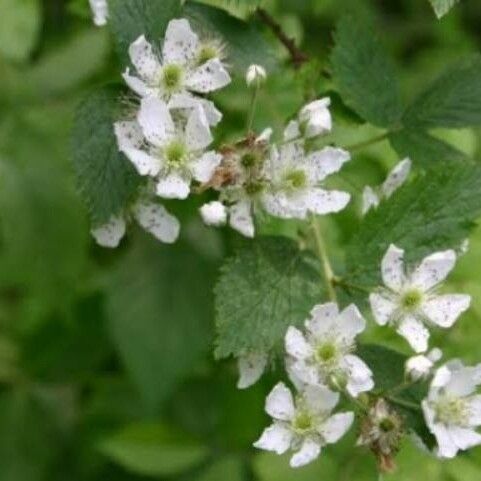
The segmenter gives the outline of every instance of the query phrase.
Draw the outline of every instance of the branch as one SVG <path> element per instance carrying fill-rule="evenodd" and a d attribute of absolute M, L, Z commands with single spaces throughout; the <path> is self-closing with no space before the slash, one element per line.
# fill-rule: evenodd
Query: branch
<path fill-rule="evenodd" d="M 304 63 L 309 60 L 308 56 L 296 46 L 294 39 L 287 36 L 280 25 L 267 11 L 260 7 L 257 7 L 256 12 L 261 21 L 268 26 L 289 52 L 292 62 L 295 68 L 299 68 Z"/>

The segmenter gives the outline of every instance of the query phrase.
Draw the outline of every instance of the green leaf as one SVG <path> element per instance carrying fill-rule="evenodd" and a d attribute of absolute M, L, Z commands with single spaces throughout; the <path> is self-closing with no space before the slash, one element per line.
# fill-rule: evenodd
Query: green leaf
<path fill-rule="evenodd" d="M 242 459 L 234 456 L 230 456 L 219 460 L 210 466 L 198 477 L 196 477 L 197 481 L 243 481 L 244 477 L 243 473 L 244 469 Z"/>
<path fill-rule="evenodd" d="M 110 330 L 113 340 L 147 407 L 152 411 L 156 411 L 161 403 L 181 381 L 191 374 L 195 365 L 207 350 L 211 336 L 210 324 L 213 317 L 211 288 L 214 280 L 214 267 L 202 258 L 196 250 L 179 242 L 174 245 L 163 245 L 145 234 L 114 272 L 107 293 Z"/>
<path fill-rule="evenodd" d="M 41 25 L 41 13 L 40 2 L 37 0 L 0 0 L 0 54 L 9 60 L 20 61 L 26 60 L 35 46 Z"/>
<path fill-rule="evenodd" d="M 243 21 L 230 15 L 226 12 L 218 8 L 189 1 L 184 8 L 184 13 L 191 23 L 194 30 L 199 33 L 201 37 L 218 38 L 225 43 L 226 51 L 226 61 L 235 69 L 236 73 L 243 76 L 247 68 L 252 64 L 261 64 L 269 71 L 276 69 L 277 61 L 273 49 L 265 39 L 255 23 Z"/>
<path fill-rule="evenodd" d="M 403 124 L 409 127 L 421 127 L 426 129 L 436 127 L 459 128 L 481 125 L 481 55 L 474 55 L 450 67 L 414 100 L 403 116 Z"/>
<path fill-rule="evenodd" d="M 133 424 L 103 441 L 99 447 L 101 452 L 134 473 L 147 476 L 171 476 L 179 474 L 198 465 L 205 460 L 209 453 L 208 448 L 197 442 L 183 435 L 171 431 L 161 424 Z"/>
<path fill-rule="evenodd" d="M 307 252 L 300 251 L 293 241 L 279 237 L 265 237 L 246 244 L 223 266 L 221 276 L 215 289 L 217 329 L 218 333 L 216 355 L 221 358 L 253 351 L 268 351 L 281 342 L 289 325 L 299 326 L 307 317 L 314 304 L 323 301 L 321 279 L 314 257 Z"/>
<path fill-rule="evenodd" d="M 119 118 L 119 92 L 112 88 L 105 88 L 93 93 L 83 101 L 78 110 L 75 120 L 72 136 L 72 154 L 77 183 L 81 195 L 89 210 L 93 222 L 100 224 L 107 221 L 111 216 L 122 211 L 132 198 L 139 184 L 140 179 L 131 163 L 119 151 L 113 127 L 113 123 Z"/>
<path fill-rule="evenodd" d="M 401 187 L 390 199 L 383 201 L 379 207 L 369 212 L 348 245 L 346 255 L 347 271 L 346 280 L 352 283 L 372 287 L 380 284 L 380 262 L 389 245 L 393 243 L 405 249 L 408 262 L 420 260 L 423 256 L 438 250 L 457 247 L 461 241 L 467 237 L 481 211 L 481 166 L 452 163 L 439 165 L 420 176 L 412 182 Z"/>
<path fill-rule="evenodd" d="M 158 45 L 164 34 L 168 23 L 172 18 L 179 17 L 181 11 L 180 0 L 109 0 L 109 23 L 115 37 L 117 46 L 117 50 L 121 59 L 124 64 L 128 64 L 128 49 L 131 43 L 135 41 L 140 35 L 145 35 L 148 40 Z"/>
<path fill-rule="evenodd" d="M 389 135 L 389 140 L 393 149 L 402 157 L 409 157 L 418 165 L 426 168 L 431 167 L 442 162 L 461 161 L 468 161 L 469 159 L 464 153 L 452 146 L 422 130 L 408 129 L 402 129 L 402 130 L 394 132 Z"/>
<path fill-rule="evenodd" d="M 382 47 L 373 28 L 363 16 L 355 18 L 346 15 L 338 24 L 335 35 L 335 44 L 331 56 L 331 61 L 334 78 L 344 101 L 362 117 L 374 125 L 385 127 L 396 125 L 402 115 L 402 109 L 398 83 L 393 63 Z"/>
<path fill-rule="evenodd" d="M 435 12 L 437 17 L 440 18 L 442 17 L 450 11 L 459 1 L 460 0 L 429 0 Z"/>

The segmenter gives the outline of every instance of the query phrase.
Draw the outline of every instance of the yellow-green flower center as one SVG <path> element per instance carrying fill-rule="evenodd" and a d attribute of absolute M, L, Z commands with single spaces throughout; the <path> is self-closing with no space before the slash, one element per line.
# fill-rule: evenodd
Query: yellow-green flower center
<path fill-rule="evenodd" d="M 305 411 L 300 411 L 295 417 L 293 421 L 293 426 L 294 430 L 300 433 L 302 433 L 308 431 L 312 428 L 313 425 L 313 421 L 311 416 L 309 413 Z"/>
<path fill-rule="evenodd" d="M 460 426 L 464 425 L 468 421 L 469 411 L 466 400 L 461 398 L 454 398 L 447 396 L 437 401 L 435 407 L 435 411 L 437 420 L 444 424 L 448 425 L 452 424 Z"/>
<path fill-rule="evenodd" d="M 336 345 L 330 342 L 326 342 L 318 346 L 316 352 L 316 356 L 319 361 L 324 363 L 329 362 L 336 358 L 338 354 L 338 349 Z"/>
<path fill-rule="evenodd" d="M 217 48 L 213 45 L 209 44 L 201 46 L 201 47 L 198 52 L 197 57 L 197 61 L 198 65 L 201 65 L 205 63 L 210 60 L 219 56 L 219 52 Z"/>
<path fill-rule="evenodd" d="M 164 156 L 167 163 L 170 167 L 178 167 L 183 164 L 186 159 L 187 155 L 187 149 L 184 143 L 180 141 L 176 140 L 170 143 L 164 150 Z"/>
<path fill-rule="evenodd" d="M 305 187 L 307 183 L 307 178 L 306 173 L 302 170 L 294 170 L 289 172 L 285 175 L 284 180 L 286 187 L 290 189 L 299 189 Z"/>
<path fill-rule="evenodd" d="M 175 64 L 170 64 L 165 66 L 162 70 L 162 74 L 161 81 L 165 89 L 171 91 L 179 89 L 181 85 L 183 76 L 183 71 L 181 67 Z"/>
<path fill-rule="evenodd" d="M 396 426 L 396 425 L 392 419 L 388 417 L 384 417 L 379 423 L 379 426 L 382 431 L 385 432 L 389 432 L 393 430 Z"/>
<path fill-rule="evenodd" d="M 420 305 L 423 297 L 423 293 L 417 289 L 410 289 L 402 294 L 401 299 L 401 304 L 403 308 L 409 310 L 413 310 L 417 309 Z"/>
<path fill-rule="evenodd" d="M 254 167 L 258 162 L 259 161 L 259 157 L 253 152 L 246 152 L 241 158 L 241 164 L 246 168 Z"/>

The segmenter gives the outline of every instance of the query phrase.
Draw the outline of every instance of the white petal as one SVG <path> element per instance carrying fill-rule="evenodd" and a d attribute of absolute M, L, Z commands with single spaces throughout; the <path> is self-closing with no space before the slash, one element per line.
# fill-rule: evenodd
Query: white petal
<path fill-rule="evenodd" d="M 394 168 L 389 174 L 385 181 L 381 186 L 381 190 L 385 198 L 389 198 L 406 180 L 409 175 L 411 168 L 411 161 L 408 157 L 397 164 Z"/>
<path fill-rule="evenodd" d="M 291 120 L 287 125 L 284 131 L 283 136 L 284 140 L 287 141 L 298 138 L 301 136 L 299 124 L 296 120 Z"/>
<path fill-rule="evenodd" d="M 175 127 L 167 105 L 160 99 L 153 97 L 142 98 L 140 109 L 138 115 L 138 121 L 147 140 L 152 144 L 156 146 L 163 146 L 166 142 L 174 137 L 175 133 Z"/>
<path fill-rule="evenodd" d="M 196 54 L 198 46 L 198 37 L 192 30 L 189 23 L 186 19 L 172 19 L 169 23 L 167 27 L 162 51 L 163 61 L 166 64 L 178 64 L 183 65 L 192 60 Z"/>
<path fill-rule="evenodd" d="M 423 355 L 418 355 L 409 358 L 406 362 L 405 366 L 405 370 L 407 375 L 411 380 L 416 381 L 426 378 L 430 373 L 433 366 L 433 362 L 427 357 Z"/>
<path fill-rule="evenodd" d="M 259 134 L 255 140 L 256 145 L 257 144 L 265 144 L 269 143 L 273 133 L 273 129 L 269 127 L 265 129 Z"/>
<path fill-rule="evenodd" d="M 340 335 L 346 340 L 351 341 L 359 334 L 364 331 L 366 326 L 366 322 L 359 310 L 354 304 L 351 304 L 343 310 L 340 314 L 337 323 L 337 329 Z"/>
<path fill-rule="evenodd" d="M 400 249 L 393 244 L 391 244 L 388 249 L 382 260 L 381 268 L 382 276 L 384 284 L 397 293 L 404 283 L 405 279 L 404 270 L 404 264 L 403 260 L 404 254 L 404 250 Z"/>
<path fill-rule="evenodd" d="M 264 353 L 252 353 L 238 358 L 238 368 L 240 376 L 237 385 L 237 389 L 245 389 L 256 383 L 262 375 L 266 367 L 268 359 L 267 355 Z"/>
<path fill-rule="evenodd" d="M 194 179 L 200 182 L 204 183 L 209 181 L 213 176 L 216 169 L 222 161 L 222 155 L 221 155 L 214 151 L 210 151 L 205 153 L 199 158 L 193 161 L 190 165 L 190 169 Z"/>
<path fill-rule="evenodd" d="M 292 381 L 292 377 L 296 382 L 293 381 L 295 385 L 302 384 L 302 389 L 307 385 L 315 385 L 320 383 L 319 374 L 316 364 L 308 363 L 302 360 L 297 360 L 291 363 L 289 367 L 289 374 Z"/>
<path fill-rule="evenodd" d="M 344 209 L 350 200 L 350 194 L 345 192 L 333 190 L 326 190 L 319 188 L 313 188 L 308 191 L 306 198 L 306 205 L 309 211 L 319 215 L 338 212 Z"/>
<path fill-rule="evenodd" d="M 432 322 L 441 327 L 448 328 L 452 326 L 460 315 L 469 308 L 471 300 L 470 295 L 454 294 L 448 294 L 433 297 L 423 302 L 422 307 L 423 312 Z"/>
<path fill-rule="evenodd" d="M 157 57 L 154 53 L 151 44 L 146 39 L 144 35 L 141 35 L 138 39 L 131 44 L 129 48 L 129 54 L 132 63 L 143 80 L 153 80 L 158 73 L 160 67 L 160 63 Z"/>
<path fill-rule="evenodd" d="M 125 72 L 122 75 L 122 76 L 129 88 L 142 97 L 149 95 L 150 91 L 146 84 L 142 80 L 135 76 L 130 75 L 130 71 L 128 67 Z"/>
<path fill-rule="evenodd" d="M 119 245 L 120 241 L 125 234 L 126 226 L 124 218 L 120 216 L 112 216 L 107 223 L 91 230 L 91 234 L 95 239 L 97 243 L 103 247 L 115 248 Z"/>
<path fill-rule="evenodd" d="M 217 201 L 212 201 L 200 207 L 200 213 L 203 220 L 206 225 L 219 226 L 225 224 L 227 219 L 227 209 L 221 202 Z"/>
<path fill-rule="evenodd" d="M 466 450 L 473 447 L 481 444 L 481 435 L 472 429 L 459 427 L 455 426 L 450 426 L 448 431 L 453 441 L 460 450 Z"/>
<path fill-rule="evenodd" d="M 452 372 L 448 365 L 444 365 L 437 369 L 434 375 L 433 379 L 431 383 L 431 389 L 437 390 L 446 386 L 450 381 L 452 376 Z"/>
<path fill-rule="evenodd" d="M 348 380 L 346 387 L 347 390 L 351 396 L 356 397 L 363 392 L 370 391 L 374 386 L 374 382 L 372 378 L 373 374 L 372 372 L 362 359 L 354 355 L 346 355 L 343 360 L 347 368 Z"/>
<path fill-rule="evenodd" d="M 285 337 L 285 349 L 287 353 L 297 359 L 304 359 L 312 355 L 312 348 L 306 340 L 303 335 L 301 331 L 294 327 L 290 326 L 287 331 Z"/>
<path fill-rule="evenodd" d="M 265 410 L 271 417 L 278 420 L 287 421 L 291 420 L 295 413 L 294 401 L 290 390 L 280 381 L 272 390 L 266 399 Z"/>
<path fill-rule="evenodd" d="M 90 5 L 93 15 L 93 21 L 96 26 L 102 26 L 107 23 L 108 13 L 108 7 L 107 0 L 89 0 Z"/>
<path fill-rule="evenodd" d="M 326 442 L 327 443 L 336 443 L 350 428 L 354 420 L 354 412 L 346 412 L 344 413 L 339 413 L 332 416 L 325 421 L 319 430 L 320 433 Z"/>
<path fill-rule="evenodd" d="M 306 200 L 304 195 L 298 196 L 290 196 L 281 191 L 272 193 L 267 192 L 262 195 L 262 204 L 267 213 L 275 217 L 287 219 L 297 218 L 298 219 L 305 219 L 307 215 L 307 206 L 305 200 Z"/>
<path fill-rule="evenodd" d="M 142 146 L 143 140 L 143 135 L 140 126 L 137 121 L 119 121 L 114 124 L 114 129 L 117 140 L 118 145 L 120 150 L 122 151 L 125 149 L 133 148 L 138 149 Z"/>
<path fill-rule="evenodd" d="M 456 255 L 453 249 L 441 252 L 435 253 L 425 258 L 412 274 L 411 279 L 411 283 L 425 290 L 427 290 L 433 287 L 446 278 L 449 273 L 454 267 L 456 259 Z"/>
<path fill-rule="evenodd" d="M 303 443 L 300 450 L 291 457 L 290 464 L 291 468 L 296 468 L 304 466 L 315 460 L 319 455 L 321 451 L 321 447 L 319 443 L 315 440 L 310 438 L 306 438 Z"/>
<path fill-rule="evenodd" d="M 230 83 L 231 79 L 228 73 L 223 66 L 219 59 L 214 58 L 208 61 L 197 68 L 193 72 L 186 80 L 186 86 L 192 91 L 200 93 L 208 93 L 222 88 Z"/>
<path fill-rule="evenodd" d="M 477 426 L 481 425 L 481 395 L 473 395 L 469 400 L 469 422 L 471 426 Z"/>
<path fill-rule="evenodd" d="M 337 304 L 332 302 L 316 305 L 310 312 L 311 318 L 305 321 L 306 328 L 309 332 L 317 337 L 321 337 L 330 331 L 337 320 L 339 314 L 339 310 Z"/>
<path fill-rule="evenodd" d="M 187 92 L 172 95 L 168 104 L 169 109 L 192 109 L 197 108 L 200 106 L 203 110 L 210 126 L 214 126 L 218 124 L 222 118 L 222 113 L 217 109 L 212 101 L 200 97 L 196 97 Z"/>
<path fill-rule="evenodd" d="M 134 208 L 134 215 L 138 223 L 147 231 L 160 241 L 166 243 L 173 243 L 177 240 L 180 229 L 180 224 L 177 218 L 172 215 L 161 205 L 154 202 L 147 202 L 143 201 L 136 204 Z"/>
<path fill-rule="evenodd" d="M 172 199 L 184 199 L 188 197 L 190 190 L 190 181 L 181 175 L 177 173 L 169 173 L 166 177 L 159 179 L 156 188 L 156 192 L 160 197 Z"/>
<path fill-rule="evenodd" d="M 446 427 L 441 424 L 435 423 L 435 413 L 427 401 L 422 401 L 422 407 L 427 426 L 431 432 L 436 438 L 438 445 L 437 453 L 439 457 L 448 458 L 454 457 L 457 453 L 458 449 L 452 440 Z"/>
<path fill-rule="evenodd" d="M 428 358 L 431 362 L 435 363 L 441 360 L 441 359 L 443 355 L 442 350 L 438 348 L 433 348 L 427 355 Z"/>
<path fill-rule="evenodd" d="M 230 207 L 229 212 L 230 214 L 229 223 L 232 228 L 236 230 L 243 235 L 250 238 L 254 237 L 254 223 L 251 210 L 251 205 L 250 201 L 246 200 L 244 201 L 240 201 Z"/>
<path fill-rule="evenodd" d="M 124 149 L 120 149 L 134 165 L 140 175 L 144 176 L 147 175 L 152 176 L 156 176 L 159 172 L 161 165 L 161 159 L 154 157 L 139 149 L 129 148 Z"/>
<path fill-rule="evenodd" d="M 266 428 L 259 439 L 253 445 L 254 447 L 265 450 L 275 452 L 278 454 L 283 454 L 289 449 L 293 436 L 292 432 L 287 427 L 280 423 L 273 423 L 270 427 Z"/>
<path fill-rule="evenodd" d="M 362 215 L 365 215 L 370 209 L 374 207 L 378 207 L 380 201 L 378 196 L 370 186 L 365 186 L 362 196 Z"/>
<path fill-rule="evenodd" d="M 383 326 L 393 319 L 393 315 L 397 308 L 396 304 L 392 301 L 380 293 L 371 293 L 369 297 L 370 304 L 375 320 L 379 325 Z"/>
<path fill-rule="evenodd" d="M 304 134 L 306 138 L 311 138 L 331 131 L 332 127 L 332 120 L 330 112 L 328 108 L 330 104 L 330 99 L 326 97 L 312 102 L 303 107 L 299 114 L 299 121 L 304 124 Z"/>
<path fill-rule="evenodd" d="M 429 332 L 423 323 L 414 318 L 410 316 L 406 316 L 406 317 L 402 319 L 396 331 L 407 340 L 415 352 L 420 353 L 425 352 L 428 347 Z"/>
<path fill-rule="evenodd" d="M 451 377 L 445 387 L 446 391 L 457 397 L 462 397 L 470 395 L 475 391 L 480 382 L 479 373 L 480 375 L 480 370 L 479 366 L 470 366 L 462 367 L 453 371 L 451 369 Z"/>
<path fill-rule="evenodd" d="M 302 395 L 310 412 L 315 413 L 323 413 L 331 411 L 336 406 L 339 401 L 340 396 L 339 394 L 322 385 L 307 385 Z"/>
<path fill-rule="evenodd" d="M 208 121 L 202 108 L 198 107 L 192 110 L 189 116 L 185 130 L 186 143 L 190 150 L 198 150 L 203 149 L 209 145 L 213 140 Z"/>
<path fill-rule="evenodd" d="M 339 171 L 346 162 L 350 160 L 350 153 L 340 148 L 326 147 L 321 150 L 313 152 L 307 156 L 307 161 L 309 168 L 309 177 L 312 182 L 319 182 L 321 181 L 331 174 Z"/>

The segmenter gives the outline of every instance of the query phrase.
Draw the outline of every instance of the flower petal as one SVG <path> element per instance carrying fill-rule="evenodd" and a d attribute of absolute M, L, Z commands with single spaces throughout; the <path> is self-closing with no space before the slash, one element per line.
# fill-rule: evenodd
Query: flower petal
<path fill-rule="evenodd" d="M 454 426 L 449 426 L 448 431 L 455 445 L 461 450 L 466 450 L 481 444 L 481 435 L 472 429 Z"/>
<path fill-rule="evenodd" d="M 158 72 L 161 66 L 157 56 L 154 53 L 151 44 L 146 39 L 144 35 L 142 35 L 129 46 L 129 55 L 132 63 L 143 80 L 149 81 L 154 79 Z"/>
<path fill-rule="evenodd" d="M 189 23 L 186 19 L 174 19 L 169 22 L 166 31 L 162 51 L 162 55 L 164 64 L 178 64 L 183 65 L 194 59 L 197 52 L 198 44 L 198 36 L 192 30 Z"/>
<path fill-rule="evenodd" d="M 351 304 L 343 310 L 339 315 L 336 327 L 340 335 L 346 340 L 351 341 L 359 334 L 364 331 L 366 326 L 366 322 L 359 310 L 354 304 Z"/>
<path fill-rule="evenodd" d="M 371 208 L 379 207 L 380 200 L 378 196 L 370 186 L 365 186 L 362 196 L 362 215 L 365 215 Z"/>
<path fill-rule="evenodd" d="M 471 300 L 470 295 L 454 294 L 447 294 L 433 297 L 423 302 L 422 307 L 423 312 L 432 322 L 441 327 L 448 328 L 452 326 L 460 315 L 469 308 Z"/>
<path fill-rule="evenodd" d="M 349 202 L 351 197 L 350 194 L 342 191 L 330 190 L 326 190 L 319 188 L 312 188 L 308 190 L 305 202 L 308 210 L 316 214 L 321 215 L 338 212 L 344 209 Z"/>
<path fill-rule="evenodd" d="M 404 250 L 400 249 L 393 244 L 392 243 L 389 247 L 382 260 L 381 267 L 382 276 L 384 284 L 392 290 L 398 292 L 405 282 L 404 267 L 403 256 L 404 258 Z"/>
<path fill-rule="evenodd" d="M 292 468 L 296 468 L 304 466 L 315 460 L 320 455 L 321 449 L 320 443 L 313 439 L 308 437 L 304 441 L 299 451 L 292 456 L 290 461 L 290 465 Z"/>
<path fill-rule="evenodd" d="M 284 192 L 281 191 L 277 192 L 267 192 L 262 195 L 262 204 L 267 213 L 275 217 L 287 219 L 297 218 L 298 219 L 305 219 L 307 215 L 307 207 L 305 201 L 305 196 L 289 196 Z"/>
<path fill-rule="evenodd" d="M 250 354 L 238 357 L 238 368 L 240 376 L 237 385 L 237 389 L 245 389 L 256 383 L 262 375 L 267 365 L 268 358 L 265 353 L 250 353 Z"/>
<path fill-rule="evenodd" d="M 381 192 L 385 198 L 389 198 L 406 180 L 409 175 L 411 168 L 411 161 L 408 157 L 399 162 L 389 174 L 385 181 L 381 187 Z"/>
<path fill-rule="evenodd" d="M 118 246 L 121 240 L 125 234 L 126 228 L 126 224 L 124 218 L 120 216 L 112 216 L 107 223 L 93 229 L 91 231 L 92 236 L 93 236 L 98 244 L 103 247 L 114 248 Z"/>
<path fill-rule="evenodd" d="M 117 140 L 118 145 L 120 150 L 123 151 L 124 149 L 133 148 L 138 149 L 142 146 L 143 140 L 143 135 L 142 131 L 138 122 L 134 120 L 135 121 L 123 121 L 115 122 L 114 129 Z"/>
<path fill-rule="evenodd" d="M 271 417 L 278 420 L 287 421 L 291 420 L 295 413 L 294 401 L 290 390 L 280 381 L 272 390 L 266 399 L 265 410 Z"/>
<path fill-rule="evenodd" d="M 337 393 L 322 385 L 307 385 L 302 395 L 307 407 L 313 414 L 330 412 L 339 402 L 340 395 Z"/>
<path fill-rule="evenodd" d="M 287 353 L 297 359 L 305 359 L 313 354 L 312 348 L 305 338 L 301 331 L 294 327 L 290 326 L 287 331 L 285 337 L 285 349 Z"/>
<path fill-rule="evenodd" d="M 212 101 L 199 97 L 194 96 L 188 92 L 181 93 L 172 95 L 168 104 L 169 109 L 194 109 L 200 106 L 203 110 L 210 126 L 214 126 L 218 124 L 222 118 L 222 113 L 217 109 Z"/>
<path fill-rule="evenodd" d="M 445 387 L 446 391 L 447 392 L 456 397 L 464 397 L 470 395 L 475 391 L 477 386 L 481 383 L 480 374 L 480 370 L 481 364 L 476 366 L 463 366 L 457 369 L 451 371 L 451 377 Z"/>
<path fill-rule="evenodd" d="M 455 457 L 458 451 L 458 446 L 454 443 L 446 426 L 434 422 L 435 417 L 435 413 L 429 405 L 427 401 L 422 401 L 422 407 L 427 426 L 436 439 L 438 445 L 437 452 L 437 456 L 444 458 L 451 458 Z"/>
<path fill-rule="evenodd" d="M 338 172 L 346 162 L 350 160 L 350 153 L 340 148 L 326 147 L 321 150 L 313 152 L 307 156 L 307 161 L 309 168 L 309 178 L 314 183 L 320 182 L 333 173 Z"/>
<path fill-rule="evenodd" d="M 145 82 L 137 77 L 130 74 L 130 70 L 128 67 L 125 72 L 121 75 L 129 88 L 142 97 L 149 95 L 150 91 Z"/>
<path fill-rule="evenodd" d="M 123 149 L 120 149 L 134 165 L 140 175 L 144 176 L 147 175 L 151 176 L 155 176 L 159 173 L 161 165 L 161 160 L 148 154 L 142 150 L 133 148 L 127 148 Z"/>
<path fill-rule="evenodd" d="M 189 116 L 185 130 L 186 143 L 190 150 L 198 150 L 206 148 L 211 143 L 213 139 L 206 116 L 202 108 L 198 106 L 197 108 L 193 109 Z"/>
<path fill-rule="evenodd" d="M 370 304 L 375 320 L 379 325 L 384 326 L 393 319 L 393 315 L 397 309 L 397 305 L 392 301 L 385 296 L 380 293 L 371 293 L 369 297 Z"/>
<path fill-rule="evenodd" d="M 289 141 L 300 137 L 301 136 L 300 127 L 298 121 L 294 120 L 291 120 L 287 125 L 283 133 L 283 138 L 285 141 Z M 288 145 L 290 144 L 286 144 L 286 146 Z"/>
<path fill-rule="evenodd" d="M 274 422 L 270 427 L 266 428 L 259 439 L 253 445 L 254 447 L 265 450 L 275 452 L 278 454 L 283 454 L 289 449 L 293 436 L 292 432 L 286 426 L 281 423 Z"/>
<path fill-rule="evenodd" d="M 449 273 L 454 267 L 456 259 L 456 253 L 452 250 L 443 251 L 435 253 L 425 258 L 417 267 L 412 274 L 411 279 L 412 284 L 419 287 L 425 291 L 433 287 L 445 279 Z"/>
<path fill-rule="evenodd" d="M 138 121 L 147 140 L 152 144 L 159 147 L 163 146 L 166 142 L 174 137 L 175 133 L 175 128 L 174 123 L 167 106 L 162 100 L 154 97 L 146 97 L 141 99 L 141 104 L 138 116 Z"/>
<path fill-rule="evenodd" d="M 198 93 L 208 93 L 222 88 L 229 84 L 231 80 L 229 73 L 227 72 L 219 59 L 215 58 L 208 61 L 197 68 L 193 72 L 186 80 L 186 86 L 191 90 Z"/>
<path fill-rule="evenodd" d="M 290 363 L 289 368 L 289 375 L 291 379 L 294 379 L 293 383 L 297 386 L 302 384 L 302 389 L 307 385 L 312 385 L 319 384 L 319 382 L 324 382 L 324 380 L 320 378 L 320 373 L 316 365 L 311 363 L 308 363 L 302 360 L 297 360 Z"/>
<path fill-rule="evenodd" d="M 157 239 L 165 243 L 174 243 L 178 237 L 180 229 L 180 224 L 177 218 L 172 215 L 161 205 L 154 202 L 145 201 L 141 201 L 134 205 L 133 213 L 137 221 L 143 228 Z"/>
<path fill-rule="evenodd" d="M 174 172 L 169 174 L 165 177 L 158 180 L 156 187 L 156 192 L 160 197 L 172 199 L 184 199 L 188 197 L 190 190 L 190 181 L 181 175 Z"/>
<path fill-rule="evenodd" d="M 345 412 L 343 413 L 338 413 L 332 416 L 325 421 L 319 430 L 319 431 L 326 443 L 332 444 L 337 442 L 340 438 L 344 436 L 346 432 L 350 429 L 354 420 L 354 412 Z"/>
<path fill-rule="evenodd" d="M 231 227 L 243 235 L 250 238 L 254 237 L 254 233 L 255 229 L 251 209 L 251 202 L 247 200 L 243 200 L 245 201 L 240 201 L 230 207 L 229 212 L 230 214 L 229 223 Z"/>
<path fill-rule="evenodd" d="M 199 158 L 193 161 L 190 165 L 190 169 L 194 179 L 200 182 L 204 183 L 209 181 L 213 176 L 216 169 L 222 161 L 222 155 L 221 155 L 214 151 L 210 151 L 205 153 Z"/>
<path fill-rule="evenodd" d="M 469 422 L 471 426 L 481 426 L 481 395 L 475 395 L 471 397 L 468 402 L 469 404 Z"/>
<path fill-rule="evenodd" d="M 337 304 L 332 302 L 316 305 L 310 312 L 311 318 L 305 321 L 306 329 L 312 334 L 317 337 L 321 337 L 330 331 L 337 320 L 339 314 L 339 310 Z"/>
<path fill-rule="evenodd" d="M 219 226 L 225 224 L 227 219 L 227 210 L 225 206 L 221 202 L 217 201 L 212 201 L 205 204 L 200 208 L 200 213 L 203 220 L 206 225 Z"/>
<path fill-rule="evenodd" d="M 356 397 L 363 392 L 369 391 L 374 387 L 373 374 L 372 372 L 365 362 L 357 356 L 348 354 L 344 357 L 343 361 L 346 367 L 348 377 L 348 381 L 346 387 L 347 390 L 351 396 Z"/>
<path fill-rule="evenodd" d="M 422 322 L 410 316 L 406 316 L 401 321 L 397 329 L 397 332 L 406 339 L 415 352 L 420 353 L 425 352 L 428 347 L 429 332 Z"/>
<path fill-rule="evenodd" d="M 304 124 L 304 134 L 306 138 L 311 138 L 331 131 L 332 127 L 332 120 L 330 112 L 328 108 L 330 104 L 330 98 L 327 97 L 311 102 L 302 108 L 299 114 L 299 121 Z"/>

